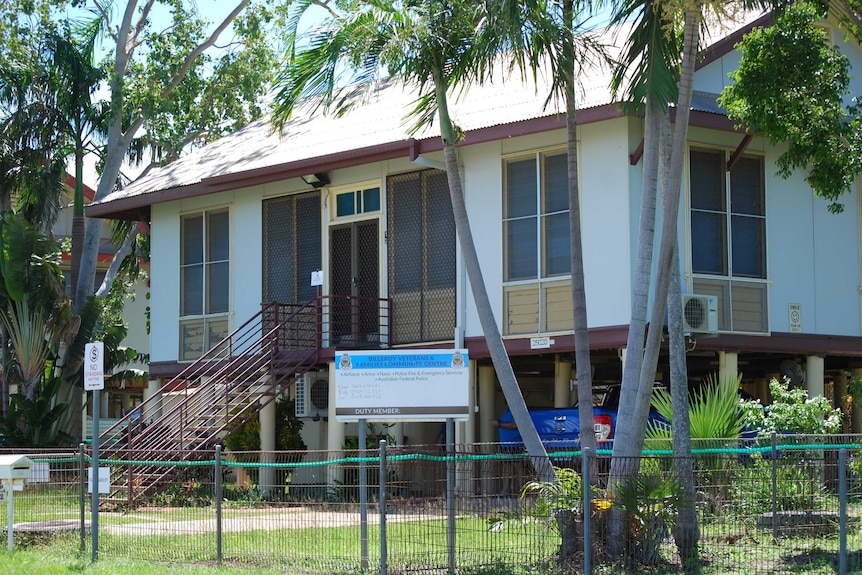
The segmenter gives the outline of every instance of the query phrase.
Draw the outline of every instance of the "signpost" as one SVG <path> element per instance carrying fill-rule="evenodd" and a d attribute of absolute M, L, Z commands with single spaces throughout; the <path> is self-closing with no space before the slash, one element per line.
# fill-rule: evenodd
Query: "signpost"
<path fill-rule="evenodd" d="M 92 442 L 92 460 L 91 469 L 96 471 L 91 471 L 90 485 L 92 510 L 91 515 L 92 561 L 96 561 L 98 557 L 98 530 L 99 478 L 102 473 L 99 469 L 99 431 L 100 392 L 104 387 L 104 353 L 103 342 L 92 342 L 85 345 L 84 368 L 84 390 L 93 391 L 92 400 L 93 421 Z"/>
<path fill-rule="evenodd" d="M 335 416 L 338 421 L 359 421 L 360 471 L 360 519 L 363 568 L 368 565 L 367 530 L 365 449 L 366 445 L 365 421 L 445 421 L 447 449 L 447 491 L 448 525 L 447 529 L 450 572 L 454 572 L 455 545 L 454 500 L 455 467 L 454 462 L 454 419 L 464 420 L 469 418 L 469 360 L 467 349 L 431 349 L 433 350 L 340 351 L 336 354 L 335 373 Z M 381 441 L 380 508 L 381 573 L 385 573 L 385 441 Z"/>

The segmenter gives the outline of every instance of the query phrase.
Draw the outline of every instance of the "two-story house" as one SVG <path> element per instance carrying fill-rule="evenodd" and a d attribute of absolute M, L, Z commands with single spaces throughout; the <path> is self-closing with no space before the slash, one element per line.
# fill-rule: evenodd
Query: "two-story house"
<path fill-rule="evenodd" d="M 312 353 L 293 357 L 299 376 L 307 445 L 337 450 L 357 428 L 328 416 L 335 399 L 330 383 L 337 349 L 463 347 L 470 351 L 471 417 L 457 426 L 458 441 L 494 442 L 497 436 L 492 422 L 505 407 L 479 324 L 457 244 L 438 132 L 433 127 L 408 136 L 404 119 L 416 94 L 393 81 L 341 118 L 300 108 L 279 134 L 265 119 L 192 153 L 87 207 L 90 216 L 146 220 L 151 228 L 151 393 L 162 396 L 161 414 L 181 395 L 203 397 L 207 381 L 213 397 L 232 384 L 218 370 L 188 367 L 228 334 L 252 324 L 258 335 L 292 317 L 290 329 L 312 331 Z M 686 300 L 707 314 L 689 316 L 688 365 L 693 380 L 712 373 L 742 374 L 745 389 L 766 399 L 768 379 L 787 373 L 815 393 L 843 394 L 849 374 L 862 374 L 862 333 L 859 189 L 844 197 L 845 213 L 832 215 L 805 183 L 803 172 L 785 180 L 776 175 L 777 149 L 760 137 L 747 138 L 724 114 L 715 101 L 740 57 L 733 47 L 750 24 L 714 42 L 697 67 L 679 226 L 680 273 Z M 466 134 L 459 148 L 467 207 L 486 283 L 520 386 L 529 406 L 572 404 L 573 338 L 566 177 L 565 117 L 558 108 L 544 106 L 548 89 L 512 78 L 471 88 L 451 105 L 456 123 Z M 595 384 L 620 382 L 630 313 L 641 191 L 642 118 L 627 116 L 612 102 L 606 72 L 586 77 L 578 116 L 581 211 L 591 352 Z M 396 438 L 414 443 L 434 442 L 439 425 L 399 423 Z M 225 360 L 262 350 L 262 342 L 234 342 L 210 357 Z M 835 30 L 831 36 L 861 69 L 859 47 Z M 281 387 L 296 390 L 295 378 L 272 376 Z M 655 379 L 668 379 L 665 353 Z M 296 310 L 313 301 L 311 315 Z"/>

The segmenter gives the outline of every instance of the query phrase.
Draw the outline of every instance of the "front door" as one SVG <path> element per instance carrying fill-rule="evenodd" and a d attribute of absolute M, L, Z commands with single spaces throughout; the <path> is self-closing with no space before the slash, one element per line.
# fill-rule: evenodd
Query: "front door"
<path fill-rule="evenodd" d="M 379 340 L 379 258 L 378 221 L 374 219 L 333 226 L 330 229 L 330 314 L 331 340 L 335 346 L 364 347 L 376 345 Z"/>

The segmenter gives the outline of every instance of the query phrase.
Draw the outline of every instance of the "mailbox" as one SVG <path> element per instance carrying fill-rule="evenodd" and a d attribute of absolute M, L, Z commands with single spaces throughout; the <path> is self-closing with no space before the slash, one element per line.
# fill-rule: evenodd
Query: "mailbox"
<path fill-rule="evenodd" d="M 0 455 L 0 480 L 7 489 L 10 483 L 15 491 L 22 491 L 25 483 L 30 478 L 32 462 L 28 457 L 15 455 Z"/>

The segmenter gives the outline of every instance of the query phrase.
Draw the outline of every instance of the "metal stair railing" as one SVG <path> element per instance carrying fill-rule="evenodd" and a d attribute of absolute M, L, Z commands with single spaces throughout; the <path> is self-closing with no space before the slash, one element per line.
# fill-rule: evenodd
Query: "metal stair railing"
<path fill-rule="evenodd" d="M 131 460 L 162 461 L 171 453 L 182 452 L 187 460 L 209 448 L 253 416 L 266 405 L 275 400 L 279 386 L 288 385 L 316 364 L 320 338 L 317 300 L 286 311 L 275 304 L 265 304 L 261 311 L 167 383 L 158 394 L 147 400 L 101 435 L 103 458 L 108 459 L 122 455 Z M 131 505 L 137 498 L 157 492 L 160 484 L 172 479 L 175 468 L 163 468 L 155 463 L 132 472 L 132 465 L 115 483 L 120 491 L 127 490 L 125 498 Z"/>

